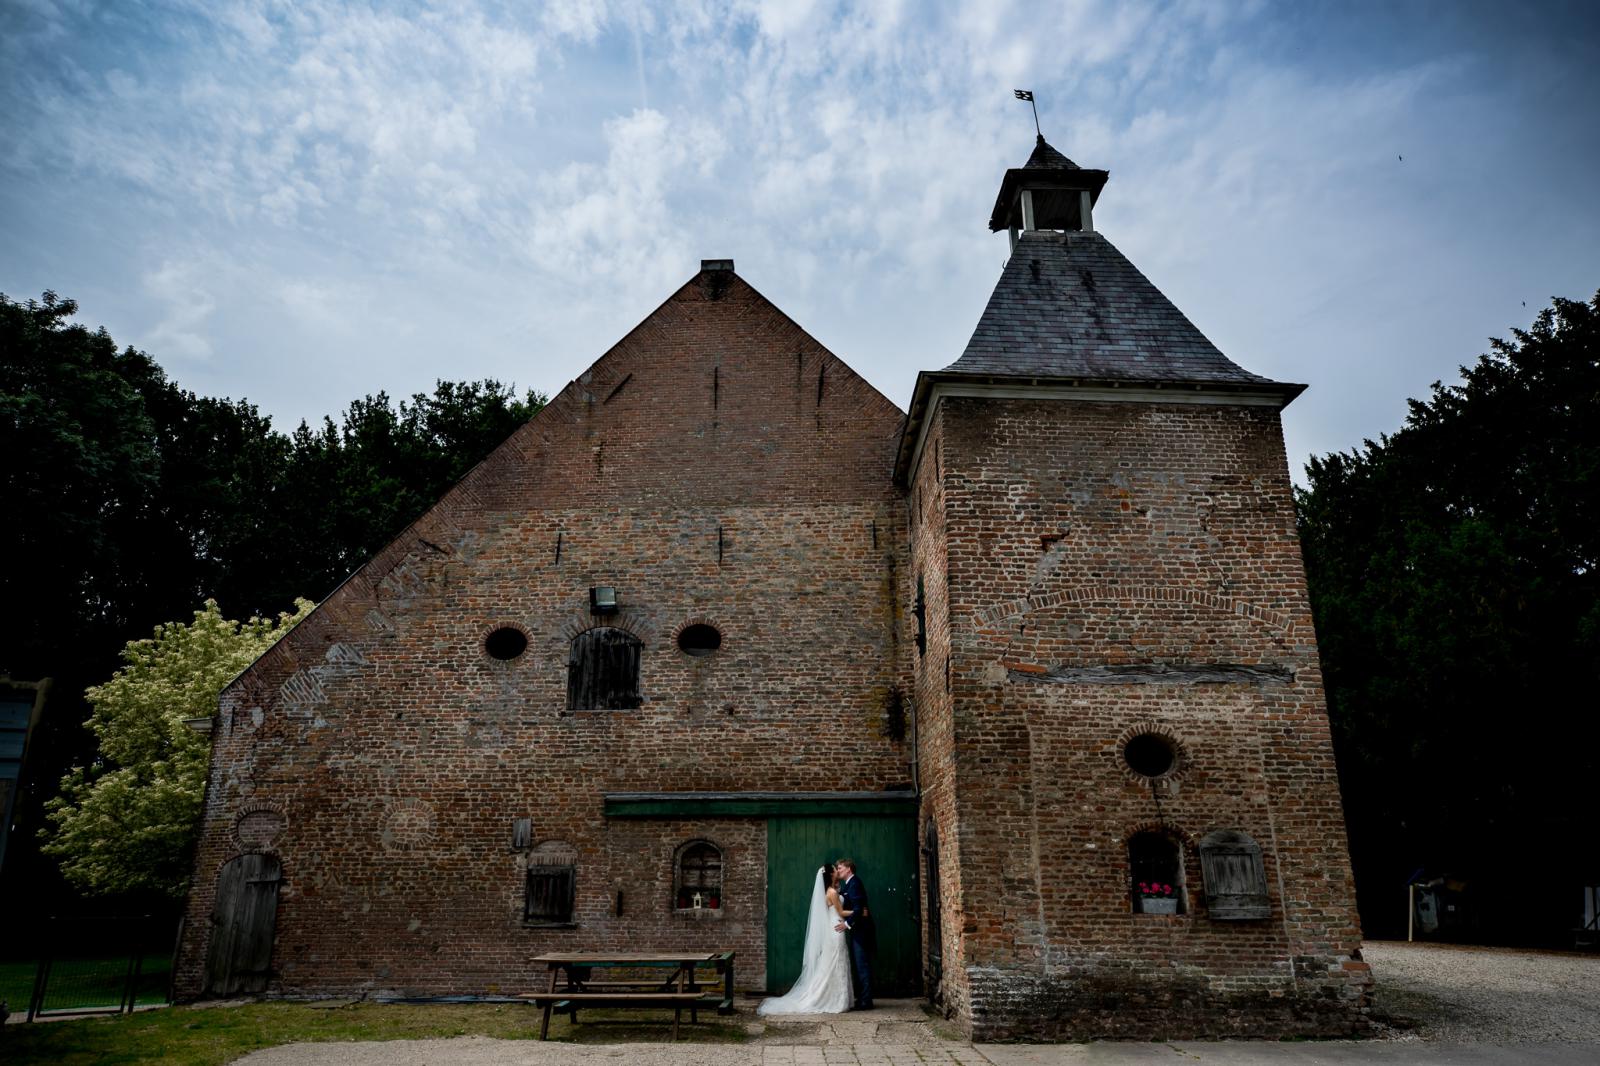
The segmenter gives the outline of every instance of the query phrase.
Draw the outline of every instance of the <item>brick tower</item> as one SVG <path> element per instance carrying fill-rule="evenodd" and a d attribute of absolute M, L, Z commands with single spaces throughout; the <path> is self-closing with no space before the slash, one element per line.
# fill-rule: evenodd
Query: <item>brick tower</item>
<path fill-rule="evenodd" d="M 914 665 L 929 977 L 942 1003 L 976 1038 L 1340 1034 L 1359 1027 L 1368 990 L 1317 651 L 1296 533 L 1279 413 L 1304 387 L 1265 379 L 1231 363 L 1091 223 L 1107 172 L 1080 168 L 1040 138 L 1024 167 L 1007 170 L 988 225 L 1010 233 L 1011 256 L 965 351 L 948 369 L 919 375 L 897 458 L 896 479 L 908 492 L 917 639 Z"/>

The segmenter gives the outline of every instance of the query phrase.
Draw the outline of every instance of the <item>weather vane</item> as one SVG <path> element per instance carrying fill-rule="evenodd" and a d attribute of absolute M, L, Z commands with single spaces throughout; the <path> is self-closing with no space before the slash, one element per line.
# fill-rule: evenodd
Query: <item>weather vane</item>
<path fill-rule="evenodd" d="M 1040 129 L 1037 111 L 1037 107 L 1034 101 L 1034 93 L 1030 90 L 1026 90 L 1016 89 L 1013 93 L 1017 99 L 1029 102 L 1033 110 L 1033 117 L 1035 118 L 1036 132 L 1042 141 L 1042 130 Z"/>

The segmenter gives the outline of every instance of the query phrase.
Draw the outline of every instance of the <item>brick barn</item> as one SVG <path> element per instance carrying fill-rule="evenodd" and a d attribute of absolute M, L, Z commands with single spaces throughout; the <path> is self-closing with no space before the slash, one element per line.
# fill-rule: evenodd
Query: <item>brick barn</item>
<path fill-rule="evenodd" d="M 880 394 L 721 261 L 712 260 L 223 692 L 177 979 L 180 995 L 509 995 L 529 987 L 532 955 L 560 950 L 733 950 L 745 990 L 784 990 L 798 972 L 804 904 L 817 864 L 850 853 L 872 894 L 881 995 L 929 996 L 976 1038 L 1340 1034 L 1359 1028 L 1369 989 L 1278 413 L 1303 387 L 1267 380 L 1230 363 L 1091 223 L 1106 172 L 1080 168 L 1040 139 L 1026 165 L 1006 172 L 989 227 L 1009 233 L 1011 256 L 964 353 L 946 369 L 920 374 L 907 413 Z"/>

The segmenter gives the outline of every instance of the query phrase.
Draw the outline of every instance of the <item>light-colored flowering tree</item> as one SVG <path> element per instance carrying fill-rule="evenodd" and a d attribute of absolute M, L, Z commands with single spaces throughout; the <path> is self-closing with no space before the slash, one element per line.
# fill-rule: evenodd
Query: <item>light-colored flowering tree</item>
<path fill-rule="evenodd" d="M 88 724 L 99 744 L 93 763 L 71 769 L 62 780 L 60 795 L 48 804 L 51 827 L 43 850 L 57 857 L 67 880 L 88 894 L 154 893 L 178 898 L 186 891 L 192 846 L 199 826 L 211 740 L 184 722 L 215 716 L 221 690 L 310 611 L 313 605 L 302 598 L 293 613 L 238 622 L 224 618 L 216 603 L 209 599 L 191 622 L 159 625 L 153 638 L 128 642 L 122 653 L 125 664 L 109 681 L 86 692 L 93 709 Z"/>

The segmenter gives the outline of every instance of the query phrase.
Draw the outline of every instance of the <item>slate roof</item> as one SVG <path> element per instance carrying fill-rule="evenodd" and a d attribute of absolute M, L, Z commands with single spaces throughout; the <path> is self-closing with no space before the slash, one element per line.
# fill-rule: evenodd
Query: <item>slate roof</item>
<path fill-rule="evenodd" d="M 945 372 L 993 377 L 1066 378 L 1132 382 L 1270 384 L 1271 380 L 1244 370 L 1227 359 L 1139 270 L 1097 231 L 1030 231 L 1022 234 L 964 352 Z"/>
<path fill-rule="evenodd" d="M 1040 135 L 1037 139 L 1035 148 L 1022 169 L 1082 169 L 1077 164 L 1050 145 Z"/>

